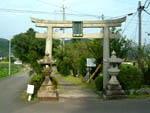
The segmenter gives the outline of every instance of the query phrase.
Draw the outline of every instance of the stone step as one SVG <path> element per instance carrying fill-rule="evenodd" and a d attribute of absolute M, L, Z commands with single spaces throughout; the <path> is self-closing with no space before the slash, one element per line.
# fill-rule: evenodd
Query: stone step
<path fill-rule="evenodd" d="M 37 95 L 37 99 L 40 101 L 58 101 L 59 97 L 59 96 L 57 92 L 48 92 L 44 91 L 46 92 L 38 92 Z"/>
<path fill-rule="evenodd" d="M 53 86 L 44 86 L 42 85 L 39 90 L 43 90 L 44 92 L 44 90 L 49 91 L 55 91 L 57 89 Z"/>
<path fill-rule="evenodd" d="M 106 90 L 106 95 L 125 95 L 125 92 L 122 90 Z"/>
<path fill-rule="evenodd" d="M 108 84 L 107 87 L 108 90 L 121 90 L 122 89 L 121 85 L 112 85 Z"/>
<path fill-rule="evenodd" d="M 104 99 L 109 99 L 107 100 L 112 99 L 126 99 L 128 97 L 125 95 L 108 95 L 110 96 L 106 95 L 103 95 Z"/>

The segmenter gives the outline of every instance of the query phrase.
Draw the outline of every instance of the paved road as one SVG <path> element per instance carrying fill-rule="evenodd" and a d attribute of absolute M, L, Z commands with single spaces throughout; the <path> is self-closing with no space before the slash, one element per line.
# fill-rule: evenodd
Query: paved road
<path fill-rule="evenodd" d="M 95 93 L 94 92 L 92 89 L 88 88 L 81 88 L 75 85 L 64 80 L 59 76 L 56 74 L 56 67 L 53 67 L 52 77 L 53 76 L 55 76 L 57 78 L 58 82 L 62 87 L 63 88 L 58 89 L 59 95 L 60 98 L 64 98 L 69 99 L 67 98 L 71 99 L 69 98 L 73 99 L 74 97 L 74 99 L 81 98 L 89 98 L 96 99 L 100 97 Z"/>
<path fill-rule="evenodd" d="M 26 86 L 29 80 L 29 75 L 28 77 L 27 72 L 22 72 L 20 73 L 19 73 L 14 76 L 9 77 L 0 79 L 0 113 L 11 113 L 17 109 L 15 108 L 20 108 L 26 105 L 27 104 L 20 101 L 22 92 L 26 89 Z"/>
<path fill-rule="evenodd" d="M 29 78 L 27 74 L 28 73 L 21 73 L 17 75 L 12 77 L 1 79 L 0 80 L 0 113 L 150 113 L 150 99 L 136 100 L 128 100 L 108 101 L 104 101 L 96 99 L 88 98 L 90 99 L 85 98 L 69 99 L 63 99 L 63 98 L 58 102 L 22 102 L 20 99 L 20 95 L 25 88 L 26 88 L 26 84 L 28 83 Z"/>

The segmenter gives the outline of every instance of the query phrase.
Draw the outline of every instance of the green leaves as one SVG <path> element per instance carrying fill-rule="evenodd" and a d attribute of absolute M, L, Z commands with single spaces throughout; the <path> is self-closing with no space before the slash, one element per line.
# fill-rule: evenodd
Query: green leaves
<path fill-rule="evenodd" d="M 131 45 L 132 41 L 127 39 L 125 38 L 127 37 L 122 36 L 118 39 L 114 39 L 110 40 L 110 52 L 112 52 L 114 50 L 116 53 L 117 57 L 122 58 L 127 58 L 128 56 L 128 52 L 131 48 Z M 112 33 L 117 35 L 118 33 L 119 35 L 121 30 L 120 29 L 118 30 L 114 28 L 112 28 L 111 31 Z"/>
<path fill-rule="evenodd" d="M 5 39 L 0 38 L 0 56 L 8 56 L 9 46 L 9 41 Z"/>
<path fill-rule="evenodd" d="M 118 76 L 119 81 L 122 86 L 125 90 L 133 89 L 137 89 L 141 87 L 143 81 L 143 77 L 142 77 L 140 72 L 138 71 L 137 67 L 130 65 L 122 65 L 121 64 L 120 69 L 121 70 Z"/>
<path fill-rule="evenodd" d="M 21 33 L 17 35 L 14 36 L 12 40 L 12 45 L 14 49 L 13 54 L 14 52 L 14 55 L 20 59 L 23 63 L 27 63 L 30 64 L 33 69 L 38 73 L 40 73 L 41 69 L 41 67 L 37 62 L 37 60 L 43 58 L 45 49 L 45 40 L 43 40 L 35 38 L 35 31 L 31 28 L 25 33 Z"/>
<path fill-rule="evenodd" d="M 47 39 L 39 39 L 35 38 L 35 32 L 31 27 L 27 32 L 18 34 L 13 37 L 12 42 L 12 46 L 14 49 L 13 54 L 14 52 L 14 55 L 18 58 L 24 63 L 30 64 L 31 68 L 37 73 L 41 73 L 41 68 L 42 70 L 41 64 L 40 66 L 37 62 L 37 60 L 42 59 L 45 55 L 45 40 Z M 59 40 L 53 40 L 53 54 L 55 57 L 55 51 L 59 46 L 60 43 Z"/>
<path fill-rule="evenodd" d="M 8 65 L 10 64 L 6 63 L 0 63 L 0 78 L 5 77 L 9 76 L 8 75 Z M 22 69 L 23 69 L 23 65 L 21 65 L 11 64 L 11 74 L 14 74 L 18 72 Z"/>

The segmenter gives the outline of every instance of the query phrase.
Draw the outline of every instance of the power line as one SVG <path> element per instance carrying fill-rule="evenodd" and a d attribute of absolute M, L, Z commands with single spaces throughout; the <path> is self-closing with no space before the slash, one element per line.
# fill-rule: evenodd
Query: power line
<path fill-rule="evenodd" d="M 137 11 L 133 13 L 128 13 L 123 15 L 112 17 L 108 18 L 110 19 L 114 19 L 126 16 L 130 16 L 136 14 L 137 12 Z"/>
<path fill-rule="evenodd" d="M 39 14 L 60 14 L 55 12 L 50 12 L 38 11 L 28 10 L 14 9 L 10 9 L 0 8 L 0 11 L 3 12 L 9 12 L 22 13 L 26 13 Z"/>
<path fill-rule="evenodd" d="M 70 11 L 75 12 L 81 15 L 85 16 L 89 16 L 99 18 L 99 16 L 97 15 L 95 15 L 83 13 L 79 11 L 77 11 L 68 7 L 67 7 Z M 40 0 L 36 0 L 47 5 L 50 5 L 56 7 L 62 8 L 63 7 L 53 4 L 51 4 L 51 3 Z"/>
<path fill-rule="evenodd" d="M 129 23 L 132 24 L 130 23 L 135 24 L 140 24 L 137 22 L 131 22 L 127 21 L 127 23 Z M 146 26 L 150 26 L 150 23 L 147 24 L 145 23 L 146 24 L 142 23 L 142 25 Z"/>
<path fill-rule="evenodd" d="M 56 7 L 63 8 L 60 6 L 56 5 L 49 2 L 48 2 L 41 0 L 35 0 L 37 1 L 47 5 L 50 5 Z"/>
<path fill-rule="evenodd" d="M 128 25 L 127 23 L 124 29 L 121 34 L 123 34 L 128 27 L 131 22 L 134 18 L 136 16 L 137 12 L 135 13 L 134 14 L 132 18 L 128 23 Z"/>
<path fill-rule="evenodd" d="M 48 15 L 50 14 L 57 15 L 55 14 L 59 15 L 63 15 L 62 14 L 61 12 L 52 12 L 38 11 L 28 10 L 14 9 L 10 9 L 0 8 L 0 12 L 10 12 L 21 13 L 25 13 L 38 14 L 44 14 Z M 66 13 L 66 15 L 73 16 L 87 17 L 93 17 L 93 15 L 88 15 L 76 14 L 70 13 Z"/>
<path fill-rule="evenodd" d="M 25 13 L 38 14 L 42 14 L 46 15 L 44 14 L 48 15 L 52 14 L 53 15 L 62 15 L 62 13 L 60 12 L 50 12 L 46 11 L 48 12 L 44 11 L 40 11 L 30 10 L 16 9 L 12 9 L 0 8 L 0 12 L 10 12 L 21 13 Z M 65 13 L 66 15 L 71 16 L 87 17 L 94 17 L 98 18 L 100 16 L 88 14 L 85 15 L 81 14 L 68 13 Z M 121 17 L 126 16 L 130 14 L 132 13 L 130 13 L 128 14 L 123 15 L 119 16 L 109 18 L 112 19 L 113 19 Z"/>
<path fill-rule="evenodd" d="M 148 0 L 146 0 L 144 4 L 144 8 L 148 8 L 150 4 L 150 1 Z M 148 4 L 146 3 L 148 2 Z M 147 7 L 146 5 L 147 4 Z"/>
<path fill-rule="evenodd" d="M 148 11 L 144 9 L 145 12 L 149 15 L 150 15 L 150 11 L 149 13 Z"/>
<path fill-rule="evenodd" d="M 144 4 L 144 8 L 146 4 L 149 0 L 146 0 Z"/>
<path fill-rule="evenodd" d="M 149 22 L 150 22 L 150 21 L 146 20 L 142 20 L 142 22 L 147 22 L 145 23 Z M 139 20 L 136 20 L 132 19 L 134 20 L 128 19 L 129 22 L 130 20 L 136 22 Z"/>

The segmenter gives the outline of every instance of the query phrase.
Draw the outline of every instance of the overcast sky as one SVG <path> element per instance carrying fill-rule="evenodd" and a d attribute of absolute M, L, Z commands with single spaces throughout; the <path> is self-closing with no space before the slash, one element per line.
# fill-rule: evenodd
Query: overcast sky
<path fill-rule="evenodd" d="M 11 39 L 14 35 L 19 33 L 24 32 L 31 27 L 35 29 L 37 31 L 41 31 L 42 28 L 36 28 L 34 23 L 32 23 L 30 17 L 33 17 L 41 19 L 58 20 L 62 20 L 62 8 L 63 0 L 3 0 L 0 5 L 0 37 L 2 38 Z M 135 13 L 137 10 L 138 4 L 138 0 L 66 0 L 65 5 L 66 3 L 66 20 L 99 20 L 98 16 L 104 14 L 105 18 L 105 19 L 109 19 L 113 17 L 119 17 L 126 14 L 131 13 Z M 138 35 L 137 16 L 138 14 L 134 15 L 136 16 L 132 16 L 128 17 L 126 22 L 122 25 L 121 29 L 123 29 L 124 30 L 123 35 L 124 35 L 128 36 L 126 37 L 135 41 L 139 40 L 138 39 Z M 150 36 L 149 36 L 144 32 L 150 32 L 150 15 L 149 15 L 144 12 L 142 14 L 143 26 L 143 30 L 142 34 L 143 38 L 143 44 L 145 41 L 150 44 Z M 24 12 L 19 13 L 16 11 L 12 10 L 6 13 L 6 9 L 13 9 L 24 10 L 37 11 L 46 12 L 61 13 L 59 14 L 53 14 L 51 13 L 43 14 L 37 13 L 39 14 L 31 13 L 22 13 Z M 142 1 L 142 5 L 144 4 L 146 0 L 140 0 Z M 148 9 L 149 13 L 150 11 L 150 5 Z M 78 14 L 78 16 L 76 15 L 72 15 L 74 14 Z M 94 15 L 92 16 L 86 16 L 88 15 Z"/>

